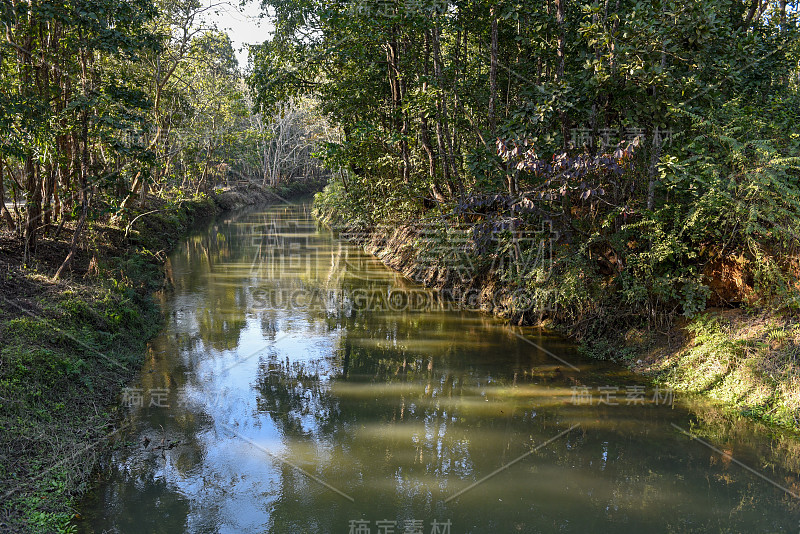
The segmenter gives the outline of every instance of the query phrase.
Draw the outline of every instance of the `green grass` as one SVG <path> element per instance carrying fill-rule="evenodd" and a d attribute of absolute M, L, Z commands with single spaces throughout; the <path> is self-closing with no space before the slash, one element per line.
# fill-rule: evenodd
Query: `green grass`
<path fill-rule="evenodd" d="M 79 278 L 56 284 L 49 282 L 46 274 L 18 268 L 8 270 L 3 298 L 13 302 L 0 309 L 0 495 L 7 495 L 0 503 L 0 531 L 37 533 L 72 532 L 73 503 L 90 487 L 91 475 L 118 420 L 114 406 L 117 395 L 139 369 L 146 349 L 146 341 L 159 331 L 162 316 L 151 293 L 161 285 L 160 259 L 200 217 L 215 212 L 213 202 L 207 198 L 166 206 L 162 212 L 141 218 L 127 248 L 99 259 L 99 275 L 87 279 Z M 145 253 L 145 247 L 161 251 L 162 255 Z"/>
<path fill-rule="evenodd" d="M 4 515 L 22 530 L 33 532 L 65 531 L 72 514 L 70 506 L 74 498 L 84 491 L 95 460 L 94 450 L 114 423 L 114 414 L 105 408 L 137 369 L 145 348 L 144 340 L 157 332 L 160 315 L 155 303 L 145 297 L 132 301 L 120 289 L 95 288 L 79 295 L 52 292 L 40 305 L 35 317 L 23 316 L 3 321 L 0 328 L 4 342 L 0 354 L 3 364 L 0 373 L 0 425 L 2 429 L 0 469 L 2 492 L 13 492 L 2 504 Z M 87 448 L 93 449 L 91 454 L 80 454 Z"/>
<path fill-rule="evenodd" d="M 648 360 L 645 372 L 658 382 L 680 391 L 701 395 L 726 408 L 731 413 L 793 431 L 800 431 L 800 348 L 800 336 L 796 320 L 776 315 L 756 316 L 741 312 L 725 314 L 706 312 L 687 322 L 682 328 L 687 335 L 686 342 L 669 349 L 640 346 L 639 354 Z"/>

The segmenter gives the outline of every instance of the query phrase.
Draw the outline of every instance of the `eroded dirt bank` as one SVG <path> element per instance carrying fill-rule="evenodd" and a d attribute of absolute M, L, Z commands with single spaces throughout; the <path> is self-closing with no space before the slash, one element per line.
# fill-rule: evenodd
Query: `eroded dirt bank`
<path fill-rule="evenodd" d="M 744 307 L 718 307 L 728 296 L 746 291 L 741 280 L 724 269 L 711 270 L 709 276 L 720 275 L 708 281 L 713 293 L 709 303 L 717 305 L 690 319 L 679 318 L 664 328 L 626 328 L 604 331 L 595 329 L 592 337 L 583 336 L 583 327 L 540 308 L 531 294 L 504 282 L 502 273 L 490 269 L 475 277 L 466 277 L 457 271 L 430 264 L 419 245 L 420 229 L 412 224 L 371 229 L 332 223 L 336 218 L 317 209 L 316 215 L 322 223 L 334 228 L 341 237 L 357 243 L 388 266 L 468 309 L 475 309 L 504 318 L 516 325 L 533 325 L 554 329 L 578 342 L 581 351 L 593 357 L 615 360 L 655 382 L 684 393 L 699 394 L 716 402 L 732 416 L 750 418 L 798 432 L 800 428 L 800 322 L 796 316 L 755 309 L 747 311 Z"/>

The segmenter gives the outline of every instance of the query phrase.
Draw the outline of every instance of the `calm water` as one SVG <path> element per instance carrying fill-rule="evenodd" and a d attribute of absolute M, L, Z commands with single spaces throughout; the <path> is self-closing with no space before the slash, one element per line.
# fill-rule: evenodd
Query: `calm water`
<path fill-rule="evenodd" d="M 445 309 L 424 298 L 425 293 L 366 254 L 315 226 L 306 206 L 282 206 L 219 220 L 178 247 L 167 266 L 175 289 L 162 297 L 168 320 L 162 334 L 152 342 L 140 378 L 120 398 L 125 424 L 95 492 L 83 502 L 78 531 L 135 533 L 222 532 L 326 533 L 657 532 L 800 532 L 800 498 L 800 444 L 795 438 L 758 432 L 753 423 L 721 417 L 713 408 L 655 390 L 617 367 L 581 358 L 568 343 L 534 329 L 514 329 L 482 314 Z M 682 429 L 702 439 L 693 441 Z"/>

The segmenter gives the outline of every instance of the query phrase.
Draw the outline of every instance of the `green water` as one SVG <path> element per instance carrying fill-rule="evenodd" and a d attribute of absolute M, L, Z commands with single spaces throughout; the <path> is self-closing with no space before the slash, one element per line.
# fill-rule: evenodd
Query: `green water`
<path fill-rule="evenodd" d="M 716 409 L 649 386 L 619 367 L 581 358 L 570 344 L 539 330 L 514 328 L 477 312 L 452 310 L 355 247 L 316 227 L 306 205 L 277 207 L 223 218 L 188 240 L 172 254 L 167 270 L 175 289 L 161 295 L 166 316 L 164 331 L 151 344 L 141 375 L 120 398 L 124 426 L 101 473 L 97 488 L 81 505 L 80 533 L 225 532 L 323 533 L 662 532 L 800 532 L 800 441 L 793 437 L 766 433 L 747 420 L 723 417 Z"/>

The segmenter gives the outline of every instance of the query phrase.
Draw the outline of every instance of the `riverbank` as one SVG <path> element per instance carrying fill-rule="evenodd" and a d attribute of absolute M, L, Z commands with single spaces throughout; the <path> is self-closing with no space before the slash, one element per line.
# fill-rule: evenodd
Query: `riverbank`
<path fill-rule="evenodd" d="M 39 241 L 32 267 L 22 268 L 22 242 L 7 229 L 0 232 L 0 427 L 0 532 L 48 532 L 69 531 L 68 523 L 74 515 L 73 502 L 92 485 L 92 473 L 107 446 L 109 438 L 121 430 L 116 411 L 118 393 L 139 371 L 148 340 L 162 327 L 161 312 L 152 294 L 168 286 L 162 268 L 167 254 L 178 241 L 201 222 L 224 210 L 232 210 L 307 193 L 308 185 L 272 191 L 255 188 L 220 190 L 211 195 L 177 200 L 149 199 L 147 208 L 134 211 L 123 224 L 115 224 L 106 219 L 93 222 L 87 230 L 65 277 L 54 281 L 53 275 L 68 253 L 75 222 L 66 224 L 58 235 L 52 227 Z"/>
<path fill-rule="evenodd" d="M 699 394 L 725 406 L 732 415 L 746 417 L 795 431 L 800 432 L 800 320 L 794 315 L 777 313 L 761 309 L 754 310 L 713 308 L 691 319 L 678 322 L 665 334 L 649 334 L 631 329 L 622 336 L 624 343 L 620 360 L 633 370 L 680 391 Z"/>
<path fill-rule="evenodd" d="M 509 275 L 507 261 L 480 266 L 477 260 L 469 261 L 470 276 L 463 276 L 465 255 L 451 252 L 454 243 L 463 248 L 463 243 L 456 238 L 435 252 L 438 258 L 456 258 L 457 269 L 444 260 L 432 263 L 430 251 L 425 250 L 431 241 L 419 221 L 385 227 L 370 226 L 350 217 L 343 217 L 336 212 L 336 194 L 330 191 L 317 197 L 314 212 L 319 221 L 339 232 L 341 236 L 359 244 L 389 267 L 459 303 L 466 308 L 490 313 L 518 325 L 534 325 L 552 329 L 577 342 L 582 352 L 591 357 L 615 361 L 648 378 L 655 384 L 671 387 L 677 392 L 699 394 L 716 403 L 733 418 L 746 417 L 796 432 L 800 430 L 800 319 L 794 314 L 771 311 L 754 305 L 734 308 L 709 308 L 691 318 L 661 315 L 654 324 L 643 325 L 640 317 L 627 317 L 624 311 L 609 310 L 607 297 L 597 297 L 597 310 L 580 315 L 562 305 L 565 294 L 591 290 L 588 276 L 553 270 L 545 290 L 531 289 L 532 284 L 522 284 Z M 710 286 L 726 291 L 721 280 L 706 280 Z M 607 283 L 601 287 L 608 293 L 614 285 Z M 585 287 L 576 287 L 576 277 Z"/>

